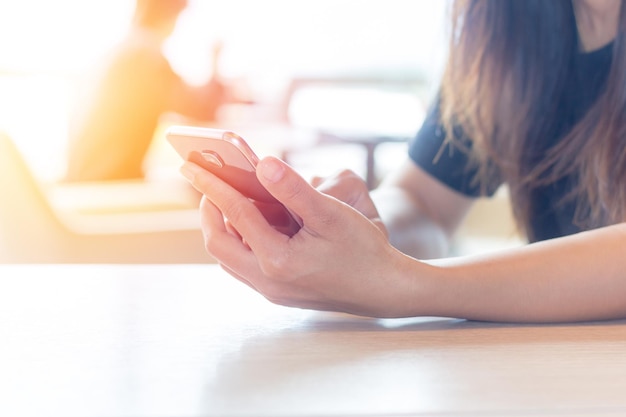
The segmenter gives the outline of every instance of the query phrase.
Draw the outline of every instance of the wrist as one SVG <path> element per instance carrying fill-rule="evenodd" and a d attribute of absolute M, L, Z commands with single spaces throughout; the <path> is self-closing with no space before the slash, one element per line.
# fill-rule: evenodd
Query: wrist
<path fill-rule="evenodd" d="M 443 297 L 449 297 L 451 293 L 450 289 L 445 287 L 450 285 L 451 279 L 449 271 L 442 267 L 418 260 L 394 249 L 395 253 L 390 267 L 386 271 L 387 288 L 391 289 L 387 300 L 381 304 L 385 308 L 379 315 L 389 318 L 397 317 L 444 316 L 448 304 Z"/>

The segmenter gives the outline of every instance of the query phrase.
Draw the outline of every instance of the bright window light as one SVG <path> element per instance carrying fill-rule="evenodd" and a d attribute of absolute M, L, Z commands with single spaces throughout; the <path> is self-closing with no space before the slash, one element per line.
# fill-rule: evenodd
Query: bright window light
<path fill-rule="evenodd" d="M 190 5 L 181 17 L 176 31 L 166 46 L 166 52 L 176 70 L 192 83 L 203 81 L 211 67 L 211 47 L 216 41 L 224 45 L 219 68 L 225 77 L 245 80 L 257 100 L 274 101 L 291 77 L 303 75 L 365 75 L 404 76 L 415 73 L 433 80 L 433 86 L 440 72 L 445 46 L 444 12 L 447 2 L 443 0 L 228 0 L 222 1 L 190 0 Z M 0 90 L 0 129 L 9 133 L 26 155 L 36 173 L 51 180 L 61 175 L 64 165 L 68 110 L 73 97 L 76 79 L 96 62 L 127 30 L 133 10 L 133 0 L 16 0 L 0 2 Z"/>

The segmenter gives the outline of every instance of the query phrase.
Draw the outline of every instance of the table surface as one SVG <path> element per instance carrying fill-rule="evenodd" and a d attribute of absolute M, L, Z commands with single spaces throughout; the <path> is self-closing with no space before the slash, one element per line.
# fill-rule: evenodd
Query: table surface
<path fill-rule="evenodd" d="M 626 415 L 626 321 L 558 325 L 510 325 L 437 318 L 379 320 L 281 307 L 272 304 L 213 265 L 0 265 L 0 416 L 127 416 L 254 416 L 258 417 L 305 416 L 592 416 Z"/>

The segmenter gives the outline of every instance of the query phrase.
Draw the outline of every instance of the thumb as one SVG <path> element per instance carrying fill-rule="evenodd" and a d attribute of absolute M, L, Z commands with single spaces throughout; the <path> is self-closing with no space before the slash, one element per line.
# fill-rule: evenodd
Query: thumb
<path fill-rule="evenodd" d="M 321 219 L 325 218 L 335 212 L 332 208 L 331 199 L 314 188 L 291 167 L 279 159 L 272 157 L 266 157 L 259 162 L 256 170 L 258 179 L 267 190 L 288 209 L 301 218 L 304 226 L 316 224 Z"/>

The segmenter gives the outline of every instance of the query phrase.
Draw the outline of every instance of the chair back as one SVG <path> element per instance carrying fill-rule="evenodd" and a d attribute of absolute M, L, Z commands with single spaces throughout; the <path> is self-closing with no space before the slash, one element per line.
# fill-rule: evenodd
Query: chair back
<path fill-rule="evenodd" d="M 17 259 L 28 259 L 33 255 L 32 251 L 36 251 L 54 244 L 64 232 L 63 226 L 56 216 L 45 195 L 37 179 L 29 168 L 25 159 L 12 139 L 6 134 L 0 132 L 0 194 L 2 198 L 0 205 L 0 262 L 13 261 Z"/>
<path fill-rule="evenodd" d="M 172 221 L 172 215 L 182 214 L 186 220 L 189 210 L 169 212 L 151 212 L 141 213 L 141 218 L 148 217 L 160 227 L 126 232 L 121 230 L 119 224 L 111 230 L 90 231 L 86 229 L 76 230 L 68 226 L 66 217 L 59 217 L 38 180 L 29 167 L 27 162 L 9 136 L 0 133 L 0 263 L 208 263 L 214 261 L 204 249 L 202 233 L 199 228 L 183 226 L 167 226 L 167 221 Z"/>

